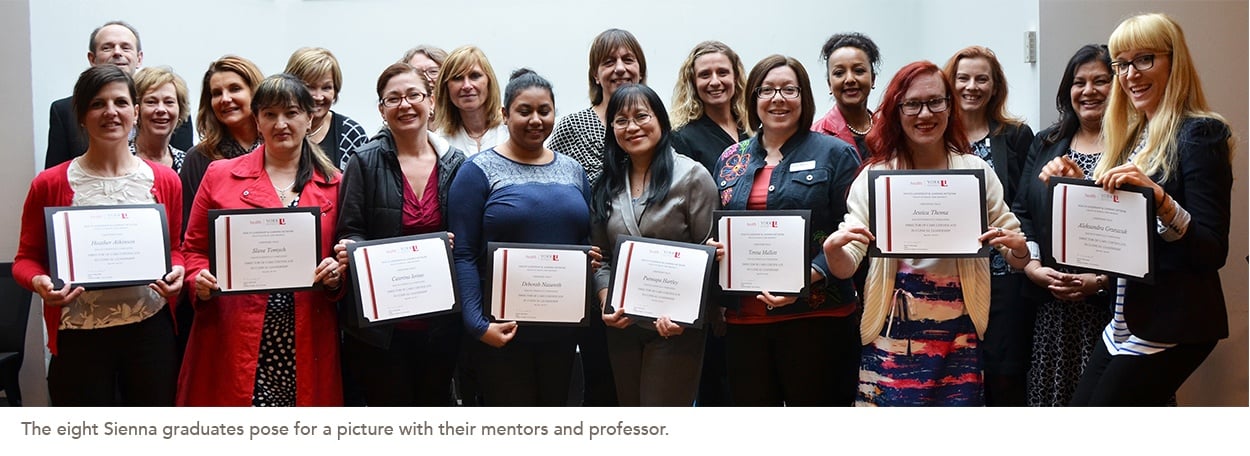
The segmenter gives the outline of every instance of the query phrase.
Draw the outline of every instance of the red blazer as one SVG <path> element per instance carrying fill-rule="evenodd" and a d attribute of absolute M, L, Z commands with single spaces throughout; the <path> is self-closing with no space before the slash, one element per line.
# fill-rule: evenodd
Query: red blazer
<path fill-rule="evenodd" d="M 13 276 L 20 286 L 32 290 L 32 281 L 35 276 L 49 274 L 47 237 L 44 208 L 71 206 L 74 195 L 68 181 L 67 170 L 71 162 L 66 161 L 37 175 L 31 184 L 22 214 L 19 244 L 13 267 Z M 184 261 L 180 245 L 182 195 L 180 178 L 169 167 L 143 160 L 152 169 L 154 176 L 154 184 L 151 191 L 157 203 L 164 204 L 170 239 L 171 261 L 172 265 L 183 265 Z M 48 348 L 53 355 L 57 354 L 57 334 L 62 308 L 44 305 L 44 317 L 48 335 Z M 168 302 L 171 316 L 176 314 L 174 310 L 175 302 Z"/>
<path fill-rule="evenodd" d="M 194 200 L 183 245 L 187 271 L 187 285 L 195 314 L 179 377 L 179 389 L 176 403 L 180 406 L 251 406 L 268 294 L 219 296 L 200 301 L 194 292 L 195 278 L 201 269 L 209 269 L 208 209 L 278 208 L 283 206 L 264 168 L 265 146 L 250 153 L 233 159 L 215 161 L 209 165 Z M 325 291 L 295 292 L 296 404 L 300 406 L 342 406 L 342 397 L 336 305 L 338 294 Z M 320 207 L 322 257 L 331 256 L 337 218 L 339 174 L 327 178 L 315 172 L 313 179 L 304 186 L 299 201 L 299 207 Z"/>

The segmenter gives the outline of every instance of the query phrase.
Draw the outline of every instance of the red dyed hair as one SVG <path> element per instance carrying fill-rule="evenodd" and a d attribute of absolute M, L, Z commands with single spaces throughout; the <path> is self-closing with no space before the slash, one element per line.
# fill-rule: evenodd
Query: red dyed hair
<path fill-rule="evenodd" d="M 875 128 L 864 138 L 873 155 L 865 162 L 864 167 L 898 158 L 899 169 L 907 169 L 913 167 L 912 152 L 907 149 L 905 133 L 902 128 L 899 106 L 904 100 L 904 95 L 917 78 L 924 75 L 935 75 L 941 80 L 948 98 L 954 93 L 951 83 L 944 77 L 940 68 L 930 61 L 917 61 L 904 66 L 897 72 L 884 92 L 879 106 L 875 113 Z M 952 99 L 946 113 L 950 114 L 943 136 L 948 152 L 958 154 L 969 153 L 969 143 L 964 132 L 960 115 Z"/>

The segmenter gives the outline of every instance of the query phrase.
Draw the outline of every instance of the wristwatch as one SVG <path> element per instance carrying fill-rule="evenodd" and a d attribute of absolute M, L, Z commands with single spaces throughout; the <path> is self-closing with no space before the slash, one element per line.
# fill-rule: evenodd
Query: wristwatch
<path fill-rule="evenodd" d="M 1106 297 L 1109 293 L 1106 287 L 1106 276 L 1102 275 L 1096 275 L 1096 284 L 1098 285 L 1098 289 L 1095 293 L 1096 296 L 1101 297 Z"/>

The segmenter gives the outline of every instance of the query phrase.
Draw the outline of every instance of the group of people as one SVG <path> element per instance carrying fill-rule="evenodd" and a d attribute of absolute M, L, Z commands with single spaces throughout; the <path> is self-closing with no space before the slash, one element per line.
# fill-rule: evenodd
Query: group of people
<path fill-rule="evenodd" d="M 1037 134 L 1005 110 L 1008 85 L 996 55 L 980 45 L 961 49 L 942 66 L 922 60 L 904 65 L 894 74 L 874 111 L 867 103 L 881 72 L 881 49 L 862 33 L 835 34 L 820 49 L 833 108 L 819 119 L 810 74 L 793 56 L 768 55 L 747 71 L 738 54 L 720 41 L 699 42 L 682 65 L 669 107 L 648 85 L 645 53 L 632 33 L 609 28 L 591 41 L 588 72 L 590 107 L 556 119 L 553 86 L 533 70 L 520 69 L 501 82 L 481 49 L 416 47 L 381 72 L 375 87 L 383 128 L 371 137 L 355 121 L 330 110 L 343 86 L 337 59 L 325 48 L 302 48 L 293 53 L 283 73 L 265 77 L 252 61 L 231 54 L 212 62 L 203 77 L 195 146 L 178 140 L 190 117 L 186 84 L 166 67 L 143 68 L 138 33 L 125 22 L 110 22 L 91 33 L 89 60 L 69 100 L 54 103 L 47 165 L 26 196 L 14 277 L 43 298 L 52 359 L 47 377 L 53 405 L 414 406 L 478 405 L 561 406 L 579 385 L 588 406 L 1165 405 L 1229 330 L 1218 273 L 1227 257 L 1233 146 L 1228 124 L 1207 106 L 1181 27 L 1164 14 L 1144 14 L 1122 21 L 1105 45 L 1085 45 L 1072 56 L 1059 83 L 1057 123 Z M 809 295 L 714 295 L 699 330 L 664 318 L 643 322 L 605 305 L 620 234 L 713 246 L 722 261 L 725 245 L 713 237 L 713 210 L 810 210 Z M 988 258 L 870 258 L 868 170 L 983 170 L 987 229 L 977 240 L 994 248 Z M 1047 179 L 1056 176 L 1089 179 L 1110 192 L 1127 184 L 1152 189 L 1158 222 L 1154 284 L 1042 265 L 1051 249 Z M 43 207 L 163 203 L 167 213 L 172 270 L 150 285 L 94 290 L 52 284 Z M 210 209 L 312 208 L 320 213 L 321 252 L 311 291 L 219 295 L 209 249 Z M 363 328 L 354 322 L 347 247 L 350 243 L 448 231 L 462 312 Z M 490 317 L 490 242 L 590 245 L 593 272 L 585 327 L 526 325 Z M 580 355 L 583 384 L 570 385 Z"/>

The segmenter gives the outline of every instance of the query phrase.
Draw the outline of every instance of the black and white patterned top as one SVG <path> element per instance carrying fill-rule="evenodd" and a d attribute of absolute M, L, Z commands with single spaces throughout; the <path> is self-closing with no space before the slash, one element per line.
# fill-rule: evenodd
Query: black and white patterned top
<path fill-rule="evenodd" d="M 331 111 L 331 129 L 318 145 L 331 161 L 341 170 L 345 169 L 350 158 L 355 155 L 357 149 L 364 145 L 370 139 L 363 127 L 349 117 Z"/>
<path fill-rule="evenodd" d="M 172 165 L 171 167 L 176 173 L 180 171 L 187 152 L 185 152 L 171 145 L 167 145 L 169 153 L 172 158 Z M 132 155 L 139 155 L 135 146 L 134 138 L 131 138 L 129 142 L 129 150 Z"/>
<path fill-rule="evenodd" d="M 1103 153 L 1087 154 L 1079 152 L 1073 149 L 1069 149 L 1067 156 L 1083 171 L 1084 175 L 1087 179 L 1092 179 L 1093 172 L 1102 154 Z"/>
<path fill-rule="evenodd" d="M 971 143 L 971 150 L 973 154 L 981 158 L 989 165 L 991 169 L 994 167 L 990 142 L 990 137 L 986 136 L 985 138 Z M 997 276 L 1008 274 L 1011 270 L 1009 265 L 1006 260 L 998 250 L 991 250 L 990 261 L 991 274 Z"/>
<path fill-rule="evenodd" d="M 252 402 L 255 407 L 292 407 L 296 405 L 295 301 L 293 292 L 281 292 L 269 294 L 263 324 Z M 288 207 L 296 207 L 300 198 L 297 194 Z"/>
<path fill-rule="evenodd" d="M 599 119 L 592 106 L 591 107 L 584 110 L 572 113 L 562 118 L 556 123 L 553 133 L 549 139 L 547 145 L 551 150 L 569 156 L 582 165 L 592 186 L 597 180 L 602 172 L 605 143 L 606 127 Z"/>

